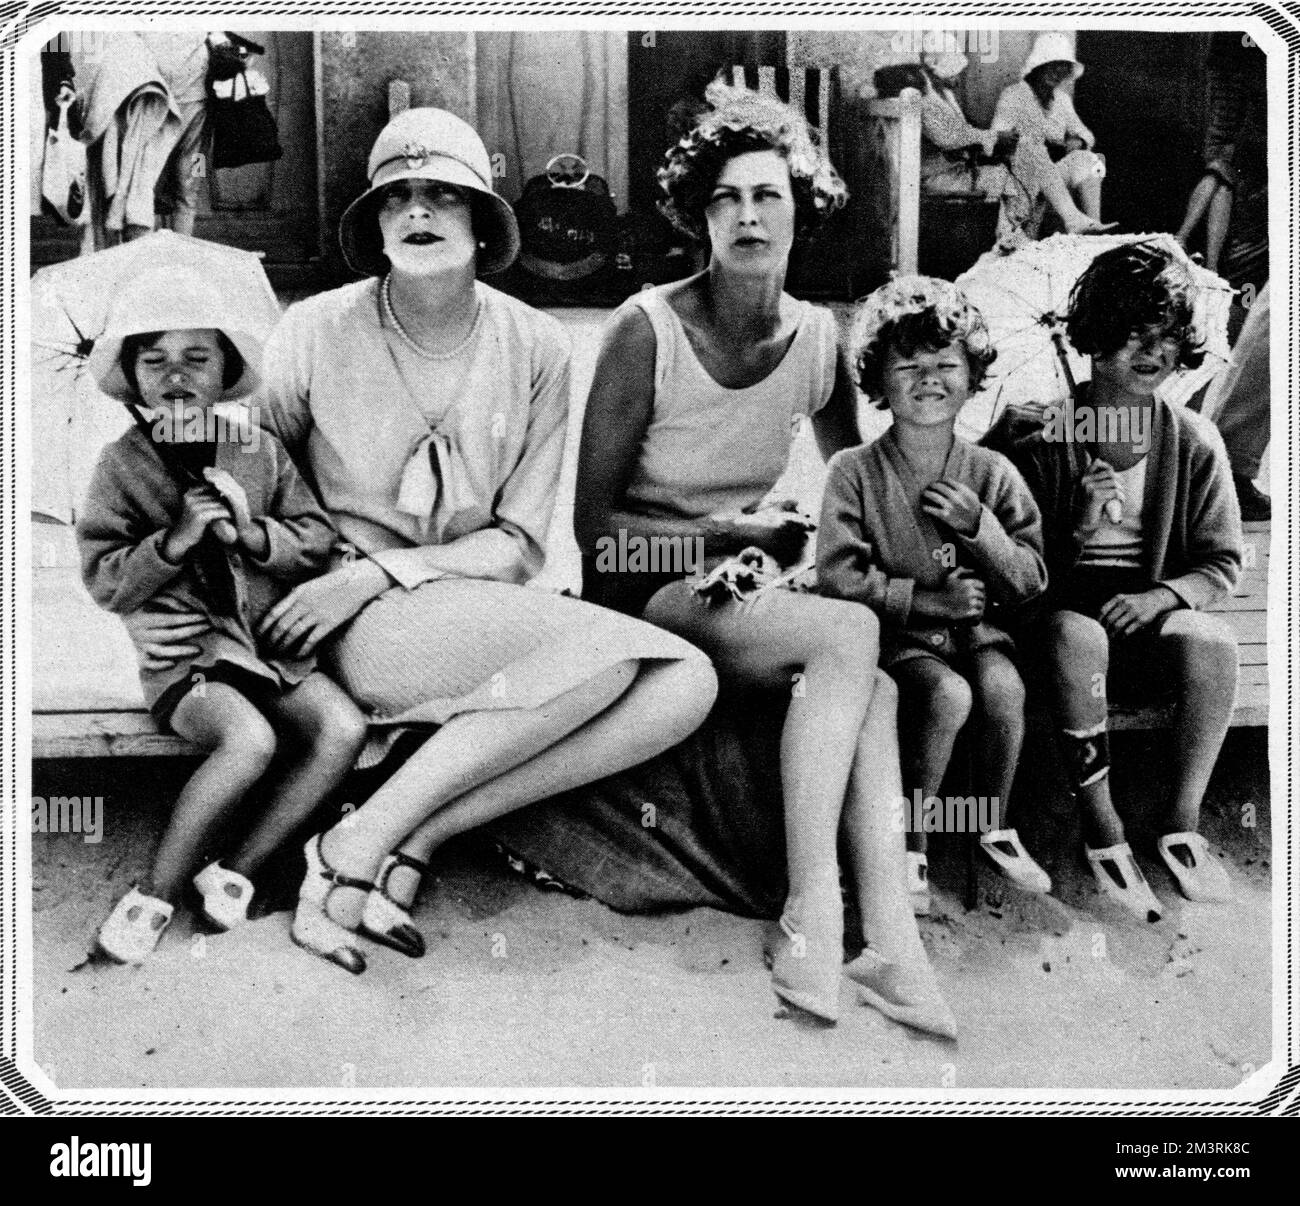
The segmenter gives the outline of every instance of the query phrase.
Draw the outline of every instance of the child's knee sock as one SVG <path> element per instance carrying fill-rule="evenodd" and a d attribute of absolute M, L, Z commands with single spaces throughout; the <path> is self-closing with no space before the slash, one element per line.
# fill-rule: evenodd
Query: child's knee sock
<path fill-rule="evenodd" d="M 1062 729 L 1061 738 L 1070 790 L 1077 796 L 1082 789 L 1099 782 L 1108 776 L 1110 762 L 1107 726 L 1104 720 L 1092 728 L 1081 730 Z"/>

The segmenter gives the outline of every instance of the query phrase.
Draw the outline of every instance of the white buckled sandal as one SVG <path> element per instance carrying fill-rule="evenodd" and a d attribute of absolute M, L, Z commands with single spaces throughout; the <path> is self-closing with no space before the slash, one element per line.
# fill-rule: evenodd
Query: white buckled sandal
<path fill-rule="evenodd" d="M 218 929 L 226 931 L 247 920 L 247 913 L 254 891 L 253 884 L 243 875 L 213 862 L 201 870 L 192 881 L 202 900 L 202 914 L 205 920 Z"/>
<path fill-rule="evenodd" d="M 1198 832 L 1177 832 L 1163 835 L 1158 842 L 1159 852 L 1176 880 L 1183 895 L 1190 900 L 1205 903 L 1221 903 L 1231 899 L 1233 894 L 1230 880 L 1224 865 L 1211 854 L 1207 840 Z"/>
<path fill-rule="evenodd" d="M 1152 891 L 1135 859 L 1128 843 L 1124 842 L 1107 848 L 1095 849 L 1085 846 L 1086 855 L 1101 892 L 1120 905 L 1135 917 L 1153 923 L 1161 919 L 1162 907 Z"/>
<path fill-rule="evenodd" d="M 174 906 L 166 901 L 143 894 L 134 886 L 117 903 L 98 931 L 97 942 L 99 949 L 116 962 L 135 965 L 142 964 L 153 951 L 172 918 Z"/>
<path fill-rule="evenodd" d="M 1050 877 L 1028 852 L 1014 827 L 986 832 L 980 835 L 979 843 L 982 851 L 1004 877 L 1030 893 L 1049 894 L 1053 886 Z"/>

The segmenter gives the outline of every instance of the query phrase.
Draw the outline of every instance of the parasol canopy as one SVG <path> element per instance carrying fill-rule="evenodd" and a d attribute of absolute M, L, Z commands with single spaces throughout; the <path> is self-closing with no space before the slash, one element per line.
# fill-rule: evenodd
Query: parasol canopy
<path fill-rule="evenodd" d="M 98 390 L 87 363 L 96 339 L 103 334 L 113 301 L 127 284 L 145 273 L 164 271 L 196 276 L 222 299 L 243 329 L 263 341 L 280 318 L 281 308 L 256 254 L 164 230 L 127 243 L 42 269 L 31 279 L 32 396 L 33 414 L 33 510 L 71 524 L 102 446 L 122 433 L 131 421 L 130 412 Z"/>
<path fill-rule="evenodd" d="M 1098 255 L 1124 244 L 1147 243 L 1167 251 L 1186 268 L 1193 286 L 1193 322 L 1206 354 L 1202 365 L 1195 370 L 1179 369 L 1160 387 L 1159 395 L 1172 403 L 1184 404 L 1200 389 L 1222 373 L 1231 359 L 1226 326 L 1234 291 L 1224 279 L 1191 260 L 1171 235 L 1070 235 L 1058 234 L 1003 257 L 992 251 L 954 282 L 985 318 L 997 355 L 981 390 L 960 413 L 957 432 L 971 441 L 981 438 L 1007 405 L 1043 406 L 1064 401 L 1071 392 L 1063 357 L 1076 384 L 1091 379 L 1091 360 L 1071 349 L 1064 335 L 1064 320 L 1070 293 L 1077 280 Z"/>

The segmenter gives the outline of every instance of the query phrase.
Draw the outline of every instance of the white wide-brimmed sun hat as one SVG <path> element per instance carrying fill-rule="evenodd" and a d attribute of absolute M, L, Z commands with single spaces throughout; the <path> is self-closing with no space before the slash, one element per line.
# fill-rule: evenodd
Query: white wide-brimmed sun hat
<path fill-rule="evenodd" d="M 1078 79 L 1084 72 L 1084 65 L 1075 58 L 1073 40 L 1068 34 L 1057 32 L 1041 33 L 1036 37 L 1021 72 L 1021 79 L 1027 78 L 1032 71 L 1045 64 L 1052 62 L 1067 62 L 1072 64 L 1073 78 Z"/>
<path fill-rule="evenodd" d="M 189 274 L 159 267 L 130 280 L 109 309 L 104 333 L 96 340 L 88 358 L 88 368 L 101 391 L 118 400 L 131 403 L 140 401 L 119 364 L 123 342 L 128 336 L 172 330 L 216 329 L 225 335 L 239 352 L 244 364 L 240 377 L 223 392 L 221 401 L 239 400 L 254 392 L 261 382 L 262 339 L 248 330 L 237 309 L 214 289 Z"/>
<path fill-rule="evenodd" d="M 395 116 L 380 133 L 368 158 L 369 190 L 350 205 L 341 218 L 339 235 L 344 257 L 353 270 L 364 275 L 379 275 L 388 270 L 377 219 L 385 185 L 401 180 L 429 180 L 453 185 L 465 191 L 471 201 L 474 236 L 485 245 L 478 251 L 477 271 L 480 275 L 498 272 L 510 266 L 521 247 L 518 227 L 512 207 L 493 191 L 491 163 L 484 143 L 472 127 L 452 113 L 438 108 L 411 108 Z"/>

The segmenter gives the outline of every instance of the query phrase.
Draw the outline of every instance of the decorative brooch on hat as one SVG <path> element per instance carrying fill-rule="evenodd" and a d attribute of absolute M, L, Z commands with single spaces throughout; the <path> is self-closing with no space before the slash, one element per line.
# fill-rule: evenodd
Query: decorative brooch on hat
<path fill-rule="evenodd" d="M 401 152 L 409 170 L 415 170 L 421 167 L 427 159 L 431 158 L 431 152 L 423 145 L 412 140 L 407 142 Z"/>

